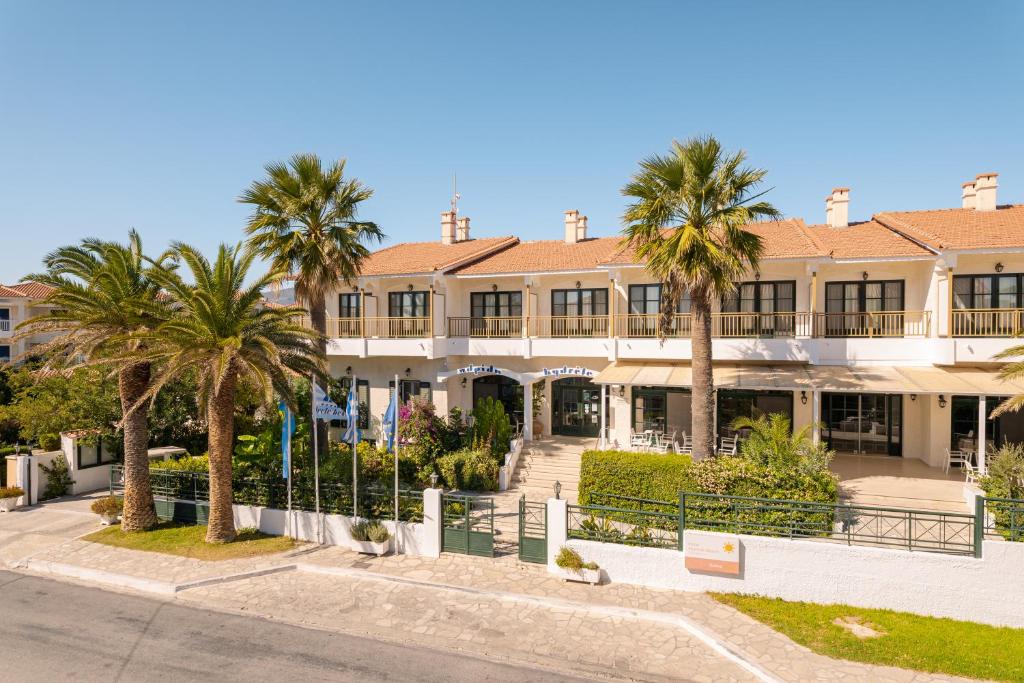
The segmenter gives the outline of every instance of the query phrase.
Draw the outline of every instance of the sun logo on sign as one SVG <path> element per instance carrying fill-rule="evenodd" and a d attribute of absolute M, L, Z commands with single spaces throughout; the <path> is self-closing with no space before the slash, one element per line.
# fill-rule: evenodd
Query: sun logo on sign
<path fill-rule="evenodd" d="M 735 546 L 731 543 L 725 543 L 723 546 L 723 551 L 727 553 L 731 553 L 735 551 Z"/>

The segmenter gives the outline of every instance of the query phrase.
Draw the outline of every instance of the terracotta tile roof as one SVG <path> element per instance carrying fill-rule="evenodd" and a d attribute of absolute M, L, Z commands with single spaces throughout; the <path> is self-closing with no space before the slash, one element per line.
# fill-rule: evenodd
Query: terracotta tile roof
<path fill-rule="evenodd" d="M 823 248 L 826 254 L 835 259 L 915 257 L 919 256 L 933 256 L 933 253 L 919 244 L 891 230 L 876 221 L 853 223 L 844 228 L 834 228 L 827 225 L 808 226 L 807 230 Z"/>
<path fill-rule="evenodd" d="M 803 258 L 824 256 L 828 253 L 808 229 L 802 219 L 795 218 L 751 224 L 746 229 L 761 236 L 764 246 L 763 260 L 791 258 Z M 611 264 L 632 264 L 637 262 L 632 247 L 623 247 L 605 262 Z"/>
<path fill-rule="evenodd" d="M 1024 205 L 999 206 L 995 211 L 979 211 L 972 209 L 952 209 L 878 213 L 872 218 L 877 222 L 937 249 L 974 249 L 1024 247 Z"/>
<path fill-rule="evenodd" d="M 547 240 L 520 242 L 456 270 L 454 274 L 463 275 L 593 270 L 603 264 L 620 249 L 621 237 L 590 238 L 571 245 L 563 240 Z"/>
<path fill-rule="evenodd" d="M 422 274 L 446 270 L 480 258 L 497 250 L 516 244 L 519 240 L 514 237 L 495 237 L 468 240 L 444 246 L 440 241 L 397 244 L 374 252 L 363 263 L 360 274 L 369 276 L 378 275 Z"/>
<path fill-rule="evenodd" d="M 50 286 L 30 281 L 11 285 L 0 285 L 0 297 L 23 297 L 40 299 L 45 297 L 54 290 Z"/>

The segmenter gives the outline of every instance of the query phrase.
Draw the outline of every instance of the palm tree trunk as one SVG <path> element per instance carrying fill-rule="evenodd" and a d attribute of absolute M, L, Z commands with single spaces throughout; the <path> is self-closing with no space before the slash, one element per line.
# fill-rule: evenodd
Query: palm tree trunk
<path fill-rule="evenodd" d="M 715 406 L 713 398 L 714 387 L 712 357 L 712 329 L 711 304 L 709 296 L 705 293 L 698 295 L 694 293 L 691 308 L 693 318 L 691 334 L 692 348 L 692 411 L 693 451 L 695 459 L 702 459 L 713 455 L 715 450 L 714 417 Z"/>
<path fill-rule="evenodd" d="M 219 390 L 211 393 L 207 408 L 209 432 L 208 441 L 210 479 L 209 484 L 209 507 L 208 530 L 206 539 L 207 543 L 225 543 L 234 540 L 236 536 L 233 514 L 232 467 L 234 412 L 237 375 L 233 368 L 222 381 Z"/>
<path fill-rule="evenodd" d="M 322 336 L 317 343 L 322 357 L 326 358 L 327 343 L 326 338 L 327 331 L 325 298 L 322 293 L 310 298 L 309 302 L 311 322 L 314 329 Z M 310 434 L 310 453 L 314 453 L 313 444 L 317 443 L 320 457 L 324 458 L 328 451 L 328 426 L 326 422 L 317 421 L 315 426 L 316 430 L 316 442 L 313 441 L 313 430 Z"/>
<path fill-rule="evenodd" d="M 141 531 L 155 526 L 158 521 L 155 510 L 149 471 L 148 448 L 148 401 L 138 403 L 149 387 L 151 369 L 149 363 L 138 363 L 120 370 L 118 377 L 118 387 L 124 421 L 124 502 L 121 527 L 125 531 Z"/>

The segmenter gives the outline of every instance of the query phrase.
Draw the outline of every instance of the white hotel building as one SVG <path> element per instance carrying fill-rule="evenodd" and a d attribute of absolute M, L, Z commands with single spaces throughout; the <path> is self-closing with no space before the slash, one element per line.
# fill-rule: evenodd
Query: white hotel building
<path fill-rule="evenodd" d="M 796 427 L 821 422 L 817 434 L 839 452 L 901 457 L 940 467 L 947 448 L 980 441 L 983 451 L 1005 441 L 1024 441 L 1024 414 L 990 420 L 985 417 L 1003 397 L 1024 391 L 1024 386 L 999 382 L 993 355 L 1019 342 L 1014 336 L 1024 329 L 1024 205 L 998 205 L 996 174 L 984 174 L 963 185 L 961 208 L 877 213 L 867 222 L 848 222 L 850 190 L 837 187 L 826 200 L 826 223 L 812 226 L 797 218 L 751 226 L 766 245 L 760 270 L 739 283 L 737 295 L 717 304 L 713 322 L 718 434 L 727 437 L 732 417 L 757 411 L 789 413 Z M 374 424 L 385 410 L 390 382 L 398 374 L 404 396 L 428 396 L 442 413 L 455 405 L 468 411 L 481 396 L 500 397 L 521 422 L 527 439 L 539 433 L 587 436 L 626 446 L 631 430 L 655 429 L 680 436 L 690 430 L 690 346 L 687 302 L 681 303 L 673 335 L 661 343 L 656 332 L 661 288 L 616 235 L 590 237 L 586 217 L 568 210 L 562 240 L 522 241 L 513 236 L 471 237 L 469 219 L 442 212 L 440 240 L 399 244 L 377 251 L 366 261 L 357 283 L 328 298 L 329 364 L 334 377 L 355 377 Z"/>

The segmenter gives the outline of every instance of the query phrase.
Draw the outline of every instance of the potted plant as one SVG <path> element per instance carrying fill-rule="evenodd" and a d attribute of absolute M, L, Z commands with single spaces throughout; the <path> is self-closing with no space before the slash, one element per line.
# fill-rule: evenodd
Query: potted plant
<path fill-rule="evenodd" d="M 7 512 L 17 507 L 17 503 L 19 498 L 25 495 L 24 489 L 18 487 L 0 487 L 0 511 Z"/>
<path fill-rule="evenodd" d="M 368 521 L 364 520 L 354 524 L 351 529 L 352 542 L 350 548 L 359 553 L 380 556 L 386 554 L 391 549 L 391 535 L 388 529 L 378 521 Z"/>
<path fill-rule="evenodd" d="M 581 582 L 597 585 L 601 580 L 601 570 L 595 562 L 585 562 L 577 551 L 567 546 L 563 546 L 555 560 L 556 565 L 562 570 L 561 575 L 563 580 Z"/>
<path fill-rule="evenodd" d="M 100 516 L 102 525 L 111 525 L 117 523 L 123 508 L 123 501 L 115 496 L 107 496 L 94 501 L 91 506 L 91 510 Z"/>

